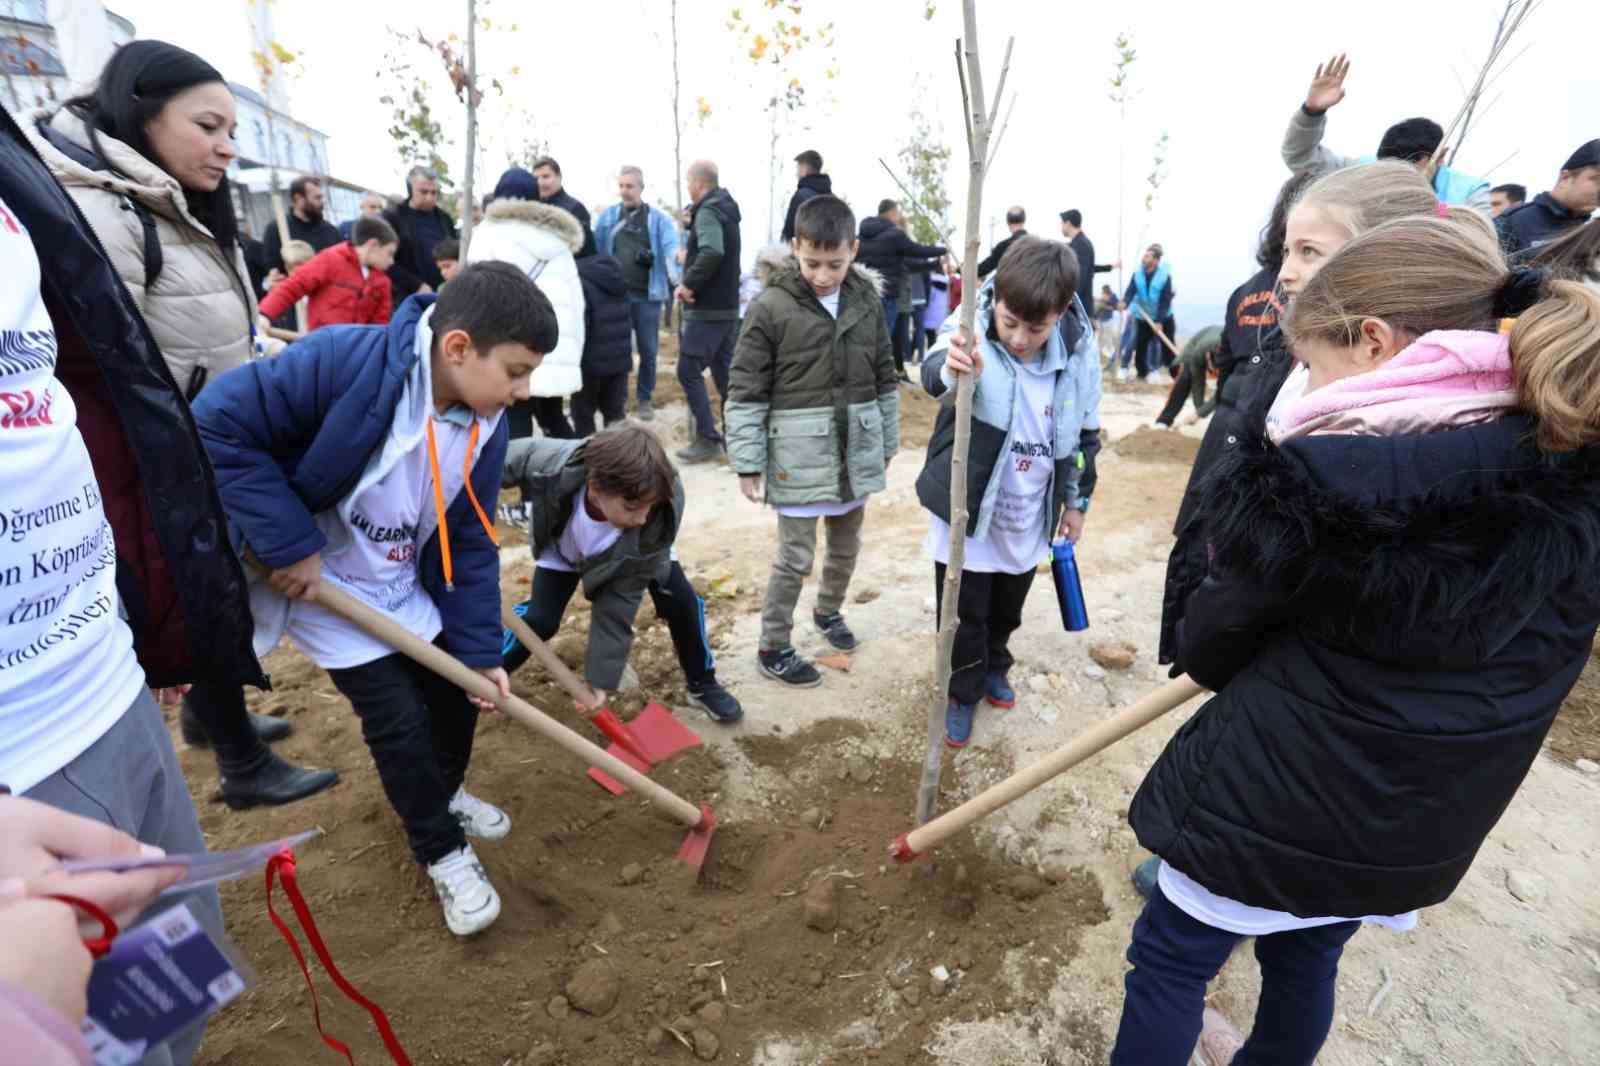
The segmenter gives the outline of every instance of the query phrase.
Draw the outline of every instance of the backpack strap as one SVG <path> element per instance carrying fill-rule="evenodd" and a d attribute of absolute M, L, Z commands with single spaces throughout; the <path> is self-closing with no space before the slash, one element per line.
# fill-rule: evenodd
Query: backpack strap
<path fill-rule="evenodd" d="M 124 202 L 125 209 L 132 211 L 140 223 L 143 235 L 143 254 L 145 273 L 145 286 L 147 290 L 151 287 L 159 276 L 164 266 L 164 258 L 156 223 L 153 214 L 133 197 L 125 195 Z"/>

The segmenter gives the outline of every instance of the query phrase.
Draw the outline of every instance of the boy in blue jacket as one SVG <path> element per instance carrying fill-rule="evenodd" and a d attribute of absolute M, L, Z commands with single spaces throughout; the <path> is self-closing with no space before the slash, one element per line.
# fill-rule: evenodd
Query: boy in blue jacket
<path fill-rule="evenodd" d="M 465 268 L 440 295 L 416 295 L 403 303 L 387 326 L 334 326 L 315 332 L 272 359 L 250 363 L 220 377 L 193 406 L 235 541 L 268 571 L 251 592 L 257 652 L 264 655 L 284 635 L 324 669 L 357 712 L 386 794 L 404 824 L 415 859 L 427 867 L 452 932 L 463 937 L 487 928 L 498 916 L 501 902 L 465 837 L 502 838 L 510 829 L 509 816 L 463 789 L 479 707 L 487 706 L 319 605 L 314 594 L 324 580 L 433 642 L 510 693 L 501 661 L 499 553 L 482 501 L 495 505 L 507 444 L 504 407 L 528 396 L 530 374 L 558 341 L 558 325 L 549 301 L 519 269 L 488 261 Z M 242 694 L 206 691 L 200 698 L 242 698 Z"/>

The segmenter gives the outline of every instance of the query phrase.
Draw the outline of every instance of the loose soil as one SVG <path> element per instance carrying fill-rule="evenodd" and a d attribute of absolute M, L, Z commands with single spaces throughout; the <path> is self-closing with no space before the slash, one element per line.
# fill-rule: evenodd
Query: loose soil
<path fill-rule="evenodd" d="M 1143 856 L 1126 824 L 1126 805 L 1150 763 L 1199 702 L 1177 711 L 953 840 L 929 861 L 897 868 L 884 855 L 888 840 L 908 828 L 927 732 L 934 589 L 913 485 L 938 403 L 903 388 L 902 455 L 874 501 L 846 615 L 863 643 L 846 672 L 826 668 L 823 687 L 795 692 L 760 678 L 753 663 L 774 529 L 771 512 L 744 501 L 726 465 L 684 469 L 690 507 L 678 554 L 703 596 L 720 678 L 746 705 L 745 721 L 722 728 L 689 708 L 669 636 L 646 599 L 631 664 L 640 682 L 613 701 L 625 718 L 653 699 L 673 708 L 706 742 L 653 771 L 662 784 L 717 810 L 723 822 L 698 878 L 671 859 L 683 833 L 631 794 L 615 799 L 591 784 L 579 763 L 501 716 L 483 717 L 468 786 L 509 812 L 516 825 L 507 840 L 476 845 L 505 906 L 497 925 L 472 940 L 454 939 L 383 795 L 353 714 L 323 673 L 286 646 L 268 659 L 275 690 L 252 696 L 253 707 L 294 721 L 285 756 L 341 771 L 338 787 L 290 808 L 233 813 L 214 800 L 216 768 L 206 752 L 180 752 L 211 847 L 228 848 L 320 825 L 325 834 L 300 850 L 300 881 L 337 961 L 354 984 L 384 1007 L 415 1062 L 499 1066 L 700 1061 L 668 1028 L 719 1061 L 775 1066 L 851 1063 L 1053 1066 L 1104 1062 L 1118 1020 L 1127 935 L 1140 906 L 1126 875 Z M 1590 1063 L 1600 1042 L 1600 899 L 1594 892 L 1600 781 L 1564 763 L 1595 754 L 1600 675 L 1592 665 L 1552 734 L 1550 759 L 1540 759 L 1455 897 L 1428 911 L 1414 934 L 1365 930 L 1352 941 L 1339 976 L 1339 1013 L 1321 1064 Z M 971 748 L 943 756 L 941 808 L 959 803 L 1146 692 L 1165 676 L 1152 656 L 1170 527 L 1200 430 L 1144 431 L 1164 394 L 1154 387 L 1117 386 L 1106 392 L 1100 486 L 1079 557 L 1092 624 L 1089 634 L 1064 635 L 1046 584 L 1033 594 L 1014 642 L 1017 708 L 980 711 Z M 228 930 L 261 977 L 258 987 L 214 1019 L 199 1062 L 219 1066 L 323 1060 L 301 976 L 264 911 L 259 881 L 224 886 Z M 365 1014 L 344 1001 L 314 965 L 325 1023 L 367 1063 L 388 1061 Z M 559 998 L 581 965 L 603 959 L 621 979 L 616 1006 L 594 1019 Z M 1253 957 L 1240 951 L 1213 987 L 1212 1002 L 1247 1028 L 1258 984 Z M 670 339 L 664 337 L 655 428 L 671 446 L 685 442 Z M 513 679 L 518 694 L 581 730 L 569 697 L 530 664 Z M 504 528 L 503 592 L 508 601 L 526 597 L 531 563 L 521 533 Z M 590 608 L 576 596 L 553 647 L 570 665 L 581 662 Z M 1548 895 L 1535 906 L 1513 899 L 1504 884 L 1513 869 L 1543 875 Z M 1089 646 L 1125 640 L 1137 650 L 1130 670 L 1100 671 Z M 807 593 L 796 613 L 795 643 L 807 656 L 823 652 Z"/>

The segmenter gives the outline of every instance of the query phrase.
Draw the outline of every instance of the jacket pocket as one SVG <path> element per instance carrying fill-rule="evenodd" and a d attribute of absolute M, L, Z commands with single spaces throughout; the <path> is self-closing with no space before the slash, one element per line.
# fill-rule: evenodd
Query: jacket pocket
<path fill-rule="evenodd" d="M 769 477 L 773 494 L 780 498 L 792 498 L 797 495 L 837 489 L 838 467 L 832 411 L 786 415 L 780 412 L 773 412 L 769 425 Z"/>
<path fill-rule="evenodd" d="M 851 407 L 847 440 L 847 464 L 853 496 L 858 498 L 868 493 L 883 491 L 886 487 L 886 474 L 884 462 L 884 430 L 882 414 L 875 401 L 869 404 Z"/>

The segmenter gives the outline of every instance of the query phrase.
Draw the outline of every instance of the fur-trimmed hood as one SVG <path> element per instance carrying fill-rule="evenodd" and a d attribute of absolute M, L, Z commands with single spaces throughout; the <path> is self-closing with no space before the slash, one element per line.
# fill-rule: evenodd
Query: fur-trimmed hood
<path fill-rule="evenodd" d="M 493 201 L 485 212 L 484 223 L 507 222 L 524 224 L 548 231 L 562 241 L 570 252 L 576 254 L 582 249 L 584 242 L 583 227 L 572 214 L 554 205 L 525 200 L 504 199 Z"/>
<path fill-rule="evenodd" d="M 1600 566 L 1600 448 L 1559 456 L 1540 453 L 1532 444 L 1533 420 L 1515 414 L 1484 425 L 1404 437 L 1322 436 L 1290 441 L 1279 449 L 1262 438 L 1247 439 L 1216 471 L 1203 509 L 1214 572 L 1245 574 L 1288 598 L 1301 631 L 1382 661 L 1472 665 L 1495 653 L 1524 626 L 1528 615 L 1576 581 L 1591 581 Z"/>

